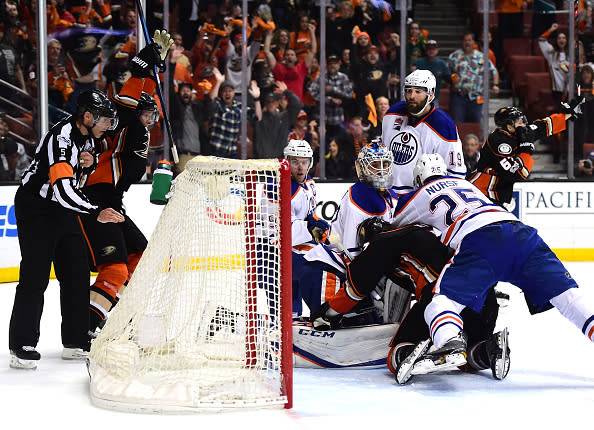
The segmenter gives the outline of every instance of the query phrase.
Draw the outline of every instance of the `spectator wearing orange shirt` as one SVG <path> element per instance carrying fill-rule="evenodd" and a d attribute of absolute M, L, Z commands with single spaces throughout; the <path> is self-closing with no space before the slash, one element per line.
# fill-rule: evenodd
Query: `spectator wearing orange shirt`
<path fill-rule="evenodd" d="M 315 54 L 317 50 L 317 44 L 315 40 L 315 32 L 310 32 L 310 18 L 305 15 L 301 15 L 298 20 L 298 27 L 297 31 L 291 32 L 289 46 L 295 50 L 299 61 L 304 62 L 307 55 L 311 50 Z M 311 49 L 316 46 L 315 50 Z"/>

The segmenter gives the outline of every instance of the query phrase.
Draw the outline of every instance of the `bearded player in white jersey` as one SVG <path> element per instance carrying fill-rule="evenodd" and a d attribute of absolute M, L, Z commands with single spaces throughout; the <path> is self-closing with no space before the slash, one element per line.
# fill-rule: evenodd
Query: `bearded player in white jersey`
<path fill-rule="evenodd" d="M 413 175 L 417 190 L 400 197 L 396 210 L 395 222 L 402 225 L 418 222 L 429 224 L 442 231 L 441 242 L 455 250 L 454 255 L 441 273 L 436 283 L 435 294 L 423 315 L 430 331 L 430 339 L 420 342 L 411 354 L 397 365 L 396 381 L 404 385 L 413 375 L 461 365 L 466 362 L 466 337 L 463 331 L 464 325 L 459 313 L 466 307 L 480 311 L 488 291 L 496 281 L 509 282 L 520 288 L 533 306 L 539 311 L 545 311 L 554 306 L 592 341 L 594 330 L 594 301 L 583 292 L 559 260 L 533 228 L 523 224 L 512 214 L 492 202 L 474 185 L 463 179 L 447 176 L 446 164 L 439 154 L 424 154 L 417 163 Z M 509 351 L 507 347 L 507 329 L 500 333 L 495 377 L 503 380 L 509 369 Z"/>
<path fill-rule="evenodd" d="M 413 191 L 412 173 L 417 161 L 424 154 L 439 153 L 447 164 L 448 174 L 464 179 L 466 172 L 461 144 L 454 121 L 444 112 L 434 106 L 436 82 L 434 75 L 428 70 L 417 69 L 406 77 L 404 87 L 405 101 L 400 101 L 389 108 L 382 121 L 382 141 L 393 153 L 394 162 L 392 187 L 398 195 Z"/>

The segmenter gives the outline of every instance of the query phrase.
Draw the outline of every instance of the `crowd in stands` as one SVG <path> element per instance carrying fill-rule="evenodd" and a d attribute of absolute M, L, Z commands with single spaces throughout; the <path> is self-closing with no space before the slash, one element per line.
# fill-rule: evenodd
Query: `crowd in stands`
<path fill-rule="evenodd" d="M 499 28 L 491 27 L 490 61 L 483 61 L 482 48 L 474 36 L 482 31 L 476 27 L 464 34 L 460 49 L 440 54 L 440 43 L 423 24 L 412 19 L 415 10 L 410 11 L 405 38 L 400 35 L 400 15 L 387 2 L 371 0 L 328 1 L 325 13 L 325 58 L 320 58 L 320 14 L 318 2 L 305 0 L 249 2 L 247 40 L 243 40 L 243 14 L 241 1 L 170 1 L 170 25 L 163 25 L 162 1 L 146 0 L 146 15 L 149 29 L 166 28 L 175 37 L 168 64 L 171 81 L 161 83 L 170 87 L 169 109 L 175 141 L 183 161 L 177 169 L 177 174 L 189 158 L 198 154 L 242 157 L 242 149 L 239 141 L 243 66 L 247 64 L 251 77 L 248 87 L 248 158 L 282 157 L 282 149 L 290 138 L 303 138 L 313 146 L 316 161 L 325 156 L 327 178 L 355 178 L 352 166 L 359 148 L 381 134 L 382 118 L 389 106 L 400 99 L 400 45 L 406 43 L 406 73 L 418 68 L 431 70 L 438 80 L 435 105 L 447 111 L 457 123 L 479 123 L 483 96 L 483 66 L 488 65 L 491 77 L 490 92 L 497 94 L 502 86 L 513 90 L 504 54 L 504 39 L 520 37 L 537 40 L 518 31 L 517 22 L 530 5 L 521 1 L 497 1 Z M 47 48 L 50 119 L 51 123 L 72 112 L 79 94 L 89 88 L 97 88 L 110 94 L 116 93 L 129 76 L 128 61 L 136 54 L 137 20 L 134 0 L 47 0 Z M 26 92 L 35 96 L 37 89 L 35 14 L 36 3 L 31 0 L 0 0 L 0 79 L 11 85 L 0 85 L 0 113 L 9 117 L 35 117 L 37 108 L 33 99 L 25 97 Z M 577 152 L 581 153 L 585 142 L 594 142 L 592 79 L 594 43 L 592 24 L 592 9 L 585 1 L 579 18 L 578 31 L 584 60 L 578 76 L 587 99 L 585 116 L 577 126 Z M 538 21 L 533 27 L 542 26 L 539 47 L 542 55 L 562 68 L 567 55 L 567 42 L 562 43 L 563 28 Z M 158 124 L 151 132 L 150 164 L 154 166 L 163 156 L 164 125 Z M 319 98 L 323 85 L 325 96 L 326 154 L 319 154 L 320 123 Z M 30 145 L 16 141 L 20 162 L 24 163 L 34 150 L 35 138 Z M 566 83 L 552 79 L 555 104 L 566 97 Z M 3 166 L 9 171 L 0 179 L 19 180 L 18 170 L 6 161 Z M 15 156 L 14 145 L 3 143 L 3 161 Z M 326 82 L 320 82 L 320 61 L 326 64 Z M 5 98 L 27 108 L 25 112 L 6 102 Z M 448 91 L 448 101 L 438 97 L 442 88 Z"/>

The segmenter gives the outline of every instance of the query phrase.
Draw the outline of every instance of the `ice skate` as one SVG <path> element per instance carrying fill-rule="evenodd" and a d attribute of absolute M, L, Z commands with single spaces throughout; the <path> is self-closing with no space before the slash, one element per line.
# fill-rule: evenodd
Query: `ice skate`
<path fill-rule="evenodd" d="M 38 363 L 40 359 L 40 355 L 33 346 L 23 346 L 19 348 L 14 350 L 10 350 L 10 360 L 9 367 L 17 369 L 28 369 L 33 370 L 37 368 Z"/>
<path fill-rule="evenodd" d="M 83 347 L 74 345 L 64 345 L 63 351 L 61 357 L 62 359 L 67 360 L 87 360 L 90 348 L 87 346 Z"/>
<path fill-rule="evenodd" d="M 448 341 L 440 348 L 434 350 L 430 350 L 414 364 L 411 375 L 416 375 L 432 373 L 452 369 L 466 364 L 466 356 L 467 341 L 465 333 L 461 331 L 457 336 Z"/>
<path fill-rule="evenodd" d="M 493 376 L 495 379 L 502 380 L 507 376 L 510 366 L 510 351 L 508 345 L 508 331 L 506 327 L 503 330 L 492 335 L 492 338 L 487 343 L 487 351 L 489 355 L 489 361 Z"/>
<path fill-rule="evenodd" d="M 398 383 L 402 385 L 407 383 L 411 379 L 412 375 L 412 371 L 417 361 L 422 358 L 431 345 L 431 339 L 427 339 L 417 344 L 413 351 L 401 362 L 397 366 L 395 374 L 395 379 Z"/>
<path fill-rule="evenodd" d="M 399 364 L 411 354 L 414 350 L 416 345 L 410 342 L 403 342 L 391 348 L 388 354 L 387 361 L 387 365 L 389 369 L 392 373 L 396 374 L 396 370 Z"/>

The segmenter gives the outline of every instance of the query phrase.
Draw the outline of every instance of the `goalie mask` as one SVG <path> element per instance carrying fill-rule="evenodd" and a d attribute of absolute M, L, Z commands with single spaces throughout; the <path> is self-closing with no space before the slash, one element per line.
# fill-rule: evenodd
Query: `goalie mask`
<path fill-rule="evenodd" d="M 109 119 L 111 124 L 107 130 L 113 130 L 117 127 L 118 121 L 117 111 L 113 104 L 109 99 L 106 94 L 96 89 L 90 89 L 80 94 L 77 101 L 76 117 L 78 120 L 82 120 L 85 112 L 90 112 L 93 116 L 94 122 L 93 127 L 97 124 L 102 117 Z"/>
<path fill-rule="evenodd" d="M 377 190 L 387 190 L 392 184 L 392 176 L 393 154 L 378 138 L 362 148 L 359 153 L 355 163 L 358 179 L 362 182 L 367 183 Z"/>
<path fill-rule="evenodd" d="M 445 162 L 440 154 L 434 153 L 436 154 L 423 154 L 417 162 L 413 171 L 414 184 L 416 188 L 423 186 L 428 179 L 432 177 L 439 177 L 447 175 L 447 168 Z"/>
<path fill-rule="evenodd" d="M 290 156 L 295 157 L 309 158 L 310 160 L 309 166 L 307 170 L 309 171 L 313 165 L 313 152 L 310 145 L 307 141 L 303 140 L 292 139 L 284 149 L 284 156 L 288 161 Z"/>
<path fill-rule="evenodd" d="M 424 112 L 428 105 L 435 99 L 436 81 L 435 77 L 431 71 L 422 69 L 418 69 L 410 73 L 405 79 L 404 86 L 405 92 L 407 88 L 415 87 L 424 88 L 427 92 L 427 98 L 425 104 L 419 112 L 414 114 L 412 112 L 411 114 L 416 116 Z"/>

